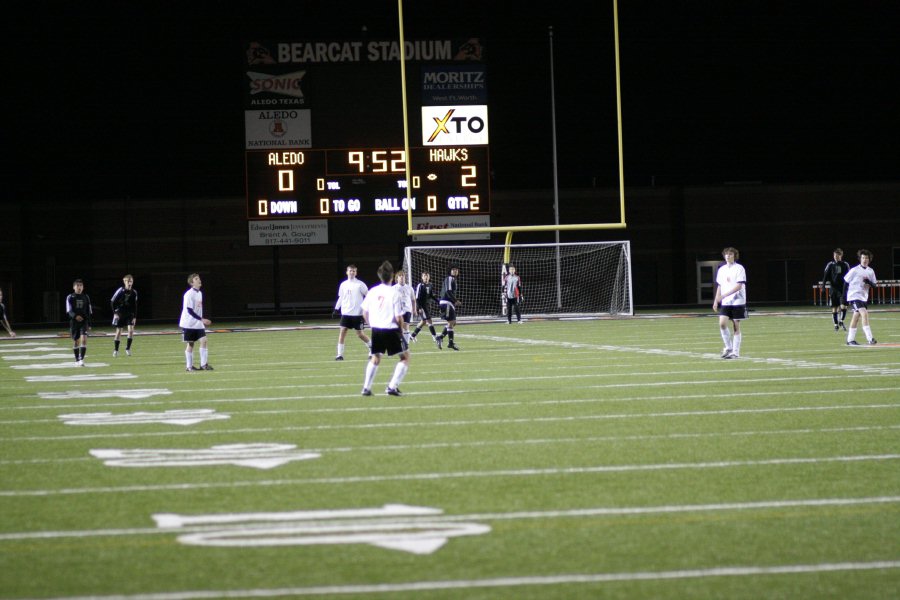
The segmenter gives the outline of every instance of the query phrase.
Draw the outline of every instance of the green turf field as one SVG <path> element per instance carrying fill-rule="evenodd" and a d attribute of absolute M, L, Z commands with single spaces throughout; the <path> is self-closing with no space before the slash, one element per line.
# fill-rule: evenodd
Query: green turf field
<path fill-rule="evenodd" d="M 456 339 L 463 351 L 438 350 L 423 331 L 399 398 L 383 394 L 397 360 L 385 357 L 369 399 L 360 396 L 367 349 L 350 335 L 343 363 L 333 361 L 337 335 L 333 320 L 320 328 L 296 328 L 296 321 L 215 331 L 209 336 L 211 372 L 186 373 L 180 335 L 140 326 L 133 356 L 113 358 L 109 329 L 100 327 L 90 339 L 85 368 L 74 367 L 70 339 L 20 331 L 19 339 L 0 339 L 0 598 L 110 597 L 155 600 L 255 597 L 436 599 L 709 598 L 746 599 L 897 598 L 900 587 L 900 312 L 872 311 L 877 346 L 847 347 L 823 309 L 781 313 L 760 309 L 745 324 L 741 360 L 720 360 L 721 340 L 713 317 L 644 314 L 632 319 L 459 325 Z"/>

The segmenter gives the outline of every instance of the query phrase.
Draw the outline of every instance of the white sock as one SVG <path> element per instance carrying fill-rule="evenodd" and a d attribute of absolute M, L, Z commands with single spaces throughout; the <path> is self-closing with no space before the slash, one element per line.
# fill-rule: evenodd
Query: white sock
<path fill-rule="evenodd" d="M 379 366 L 370 361 L 369 361 L 366 368 L 365 375 L 364 385 L 364 389 L 370 389 L 373 382 Z"/>
<path fill-rule="evenodd" d="M 200 357 L 201 367 L 207 365 L 208 361 L 208 349 L 206 348 L 201 348 L 200 351 Z"/>
<path fill-rule="evenodd" d="M 397 389 L 405 376 L 408 370 L 407 364 L 401 361 L 397 365 L 394 371 L 393 376 L 388 386 L 393 389 Z"/>
<path fill-rule="evenodd" d="M 337 356 L 343 356 L 345 344 L 339 343 L 337 345 Z"/>
<path fill-rule="evenodd" d="M 870 340 L 874 339 L 870 326 L 864 324 L 863 329 L 863 330 L 867 339 L 867 341 L 872 341 Z"/>
<path fill-rule="evenodd" d="M 855 328 L 851 327 L 848 331 L 847 342 L 850 342 L 855 340 L 857 332 L 857 328 Z"/>
<path fill-rule="evenodd" d="M 733 336 L 733 353 L 736 355 L 740 355 L 740 350 L 742 338 L 742 334 L 738 333 Z"/>
<path fill-rule="evenodd" d="M 730 331 L 726 328 L 720 328 L 720 333 L 725 345 L 725 348 L 731 350 L 732 348 L 732 340 Z"/>
<path fill-rule="evenodd" d="M 192 351 L 186 350 L 185 351 L 186 367 L 191 369 L 193 362 L 193 356 Z"/>

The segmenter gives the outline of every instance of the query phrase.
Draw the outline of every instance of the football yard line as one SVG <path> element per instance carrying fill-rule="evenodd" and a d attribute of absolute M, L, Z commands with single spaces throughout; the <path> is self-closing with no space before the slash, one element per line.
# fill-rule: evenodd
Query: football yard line
<path fill-rule="evenodd" d="M 832 428 L 773 430 L 757 430 L 730 432 L 675 433 L 658 435 L 589 436 L 583 437 L 541 438 L 506 440 L 487 440 L 464 442 L 438 442 L 419 444 L 402 444 L 304 448 L 307 452 L 337 453 L 385 451 L 390 452 L 419 450 L 477 448 L 496 446 L 508 447 L 513 446 L 528 446 L 558 444 L 579 444 L 601 442 L 644 442 L 666 440 L 686 440 L 718 438 L 793 435 L 811 435 L 872 432 L 900 429 L 900 425 L 837 427 Z M 0 460 L 0 465 L 45 464 L 80 462 L 94 462 L 95 458 L 86 456 L 81 458 L 51 459 L 34 458 L 30 459 Z"/>
<path fill-rule="evenodd" d="M 425 521 L 431 523 L 444 523 L 478 521 L 544 520 L 566 518 L 623 517 L 631 516 L 683 513 L 708 513 L 800 508 L 827 508 L 900 503 L 900 496 L 877 496 L 858 498 L 823 498 L 725 503 L 621 507 L 600 507 L 566 510 L 524 511 L 508 513 L 479 513 L 459 515 L 430 514 L 425 516 L 404 516 L 400 519 L 382 518 L 379 523 L 399 521 L 406 523 Z M 0 542 L 8 541 L 73 538 L 134 536 L 146 535 L 200 533 L 219 529 L 219 525 L 187 525 L 174 529 L 169 527 L 47 531 L 0 533 Z M 353 519 L 343 519 L 337 520 L 321 519 L 316 521 L 323 525 L 334 522 L 347 523 Z M 243 527 L 251 531 L 255 525 L 249 524 Z"/>
<path fill-rule="evenodd" d="M 900 454 L 882 454 L 878 455 L 858 455 L 809 458 L 777 458 L 758 460 L 730 461 L 713 461 L 624 465 L 601 465 L 589 467 L 533 468 L 480 471 L 441 472 L 335 477 L 236 481 L 212 483 L 181 483 L 152 485 L 67 488 L 48 490 L 0 490 L 0 497 L 42 497 L 70 495 L 124 493 L 167 491 L 188 491 L 218 489 L 235 489 L 249 487 L 272 487 L 306 485 L 338 485 L 406 481 L 430 481 L 455 479 L 573 475 L 590 475 L 608 473 L 624 473 L 658 471 L 720 469 L 796 465 L 821 465 L 826 464 L 894 461 L 900 459 Z"/>

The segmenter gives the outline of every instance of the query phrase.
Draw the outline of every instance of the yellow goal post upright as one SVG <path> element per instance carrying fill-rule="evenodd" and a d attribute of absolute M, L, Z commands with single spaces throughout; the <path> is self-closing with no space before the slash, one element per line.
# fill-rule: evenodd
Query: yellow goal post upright
<path fill-rule="evenodd" d="M 513 232 L 548 232 L 621 229 L 626 229 L 624 181 L 620 70 L 617 0 L 613 0 L 617 118 L 618 164 L 620 216 L 619 222 L 601 223 L 565 224 L 491 227 L 479 227 L 465 228 L 466 233 L 506 233 L 508 243 Z M 405 39 L 403 19 L 403 0 L 398 0 L 400 58 L 405 157 L 410 155 L 406 74 Z M 452 228 L 420 230 L 413 230 L 412 201 L 412 186 L 406 185 L 407 216 L 407 236 L 436 236 L 460 233 Z M 410 161 L 407 159 L 405 169 L 406 182 L 411 182 Z"/>

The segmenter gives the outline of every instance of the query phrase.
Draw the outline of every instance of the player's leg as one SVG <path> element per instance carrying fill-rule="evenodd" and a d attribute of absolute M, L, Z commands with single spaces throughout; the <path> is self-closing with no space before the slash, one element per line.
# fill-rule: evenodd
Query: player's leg
<path fill-rule="evenodd" d="M 719 314 L 719 323 L 720 335 L 724 343 L 724 347 L 721 356 L 725 358 L 730 355 L 733 350 L 733 338 L 728 326 L 729 318 L 723 314 Z"/>
<path fill-rule="evenodd" d="M 877 342 L 874 337 L 870 326 L 869 319 L 869 315 L 867 307 L 860 309 L 860 319 L 863 331 L 869 344 L 876 344 Z"/>
<path fill-rule="evenodd" d="M 120 341 L 122 332 L 122 328 L 117 326 L 115 330 L 114 341 L 114 349 L 113 356 L 117 358 L 120 347 Z"/>
<path fill-rule="evenodd" d="M 853 313 L 847 335 L 847 345 L 858 345 L 855 340 L 860 319 L 860 308 L 857 301 L 850 302 Z"/>
<path fill-rule="evenodd" d="M 339 331 L 339 336 L 337 346 L 337 352 L 335 360 L 343 360 L 343 356 L 345 345 L 345 340 L 348 328 L 341 324 Z"/>
<path fill-rule="evenodd" d="M 126 353 L 129 357 L 131 354 L 131 350 L 133 341 L 135 325 L 134 324 L 134 318 L 129 323 L 127 329 L 126 349 Z"/>
<path fill-rule="evenodd" d="M 731 358 L 739 358 L 742 339 L 741 326 L 741 319 L 735 316 L 732 320 L 733 326 L 732 349 Z"/>

